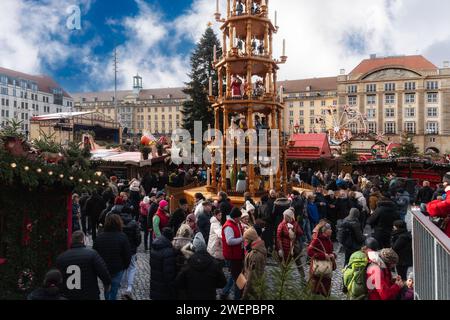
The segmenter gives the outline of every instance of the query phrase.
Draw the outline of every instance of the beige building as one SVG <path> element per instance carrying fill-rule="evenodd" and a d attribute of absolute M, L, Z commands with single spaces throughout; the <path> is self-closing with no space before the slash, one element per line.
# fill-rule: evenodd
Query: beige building
<path fill-rule="evenodd" d="M 288 81 L 280 82 L 279 85 L 283 87 L 285 108 L 284 113 L 284 124 L 285 132 L 291 134 L 297 129 L 299 133 L 323 133 L 327 132 L 327 128 L 333 128 L 333 110 L 337 110 L 338 103 L 337 94 L 337 77 L 327 77 L 325 78 L 318 78 Z M 335 111 L 334 116 L 338 116 Z"/>
<path fill-rule="evenodd" d="M 142 79 L 138 76 L 134 76 L 134 90 L 117 91 L 117 110 L 115 107 L 113 91 L 103 92 L 75 93 L 73 95 L 75 107 L 77 111 L 97 111 L 118 121 L 127 134 L 138 135 L 144 132 L 149 132 L 153 134 L 169 134 L 173 130 L 182 126 L 182 103 L 186 100 L 187 96 L 182 92 L 182 88 L 148 89 L 142 89 Z"/>
<path fill-rule="evenodd" d="M 343 70 L 337 80 L 339 112 L 344 112 L 345 108 L 354 108 L 366 117 L 367 131 L 382 135 L 384 142 L 388 143 L 392 142 L 397 143 L 401 141 L 401 135 L 406 132 L 413 136 L 413 140 L 421 152 L 450 153 L 450 69 L 447 63 L 440 69 L 422 56 L 403 56 L 378 58 L 373 55 L 368 59 L 364 60 L 346 76 Z M 362 130 L 356 125 L 351 129 L 354 133 Z"/>

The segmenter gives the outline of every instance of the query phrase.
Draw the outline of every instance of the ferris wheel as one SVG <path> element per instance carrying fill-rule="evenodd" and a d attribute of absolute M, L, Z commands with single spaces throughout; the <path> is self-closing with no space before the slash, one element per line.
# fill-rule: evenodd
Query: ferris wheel
<path fill-rule="evenodd" d="M 354 133 L 368 133 L 368 125 L 367 116 L 361 113 L 356 107 L 344 106 L 342 112 L 338 112 L 338 106 L 329 106 L 321 110 L 323 110 L 322 114 L 314 117 L 314 132 L 327 132 L 330 140 L 330 142 L 337 144 L 350 139 Z"/>

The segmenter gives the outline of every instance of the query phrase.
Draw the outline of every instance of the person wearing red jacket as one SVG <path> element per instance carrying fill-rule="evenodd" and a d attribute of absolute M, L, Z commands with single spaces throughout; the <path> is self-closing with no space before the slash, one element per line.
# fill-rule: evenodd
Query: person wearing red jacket
<path fill-rule="evenodd" d="M 450 172 L 444 175 L 443 181 L 446 188 L 445 190 L 446 194 L 445 200 L 435 200 L 428 203 L 426 207 L 428 214 L 432 217 L 439 217 L 445 219 L 444 226 L 443 230 L 448 237 L 450 237 L 450 183 Z"/>
<path fill-rule="evenodd" d="M 284 220 L 278 225 L 277 232 L 277 236 L 276 247 L 278 254 L 283 261 L 287 264 L 293 258 L 297 266 L 299 272 L 302 278 L 305 279 L 305 273 L 302 265 L 301 256 L 300 238 L 303 234 L 303 231 L 299 225 L 295 220 L 295 214 L 292 209 L 288 209 L 283 212 Z"/>
<path fill-rule="evenodd" d="M 369 265 L 366 272 L 366 277 L 368 292 L 368 300 L 396 300 L 403 286 L 403 282 L 400 276 L 393 278 L 391 271 L 391 269 L 395 267 L 398 262 L 399 258 L 395 251 L 390 248 L 382 250 L 378 253 L 374 251 L 370 252 L 368 256 L 369 260 Z"/>
<path fill-rule="evenodd" d="M 307 250 L 308 255 L 312 260 L 316 259 L 321 261 L 328 260 L 332 262 L 334 271 L 336 268 L 336 255 L 333 251 L 333 244 L 331 240 L 332 228 L 330 224 L 326 223 L 321 227 L 317 237 L 313 239 Z M 320 277 L 313 275 L 313 262 L 311 262 L 310 269 L 310 273 L 311 285 L 313 293 L 322 295 L 326 297 L 330 296 L 331 290 L 331 283 L 332 279 L 324 276 Z"/>
<path fill-rule="evenodd" d="M 222 228 L 222 243 L 224 259 L 229 263 L 230 269 L 231 277 L 235 283 L 243 269 L 244 252 L 243 231 L 240 223 L 240 219 L 242 212 L 235 206 L 231 211 L 229 217 Z M 235 285 L 235 300 L 239 299 L 241 295 L 240 291 Z M 228 291 L 224 287 L 223 294 Z M 230 279 L 228 283 L 232 283 Z"/>
<path fill-rule="evenodd" d="M 163 229 L 169 225 L 169 204 L 166 200 L 162 200 L 159 202 L 159 206 L 157 211 L 153 218 L 153 238 L 155 238 L 161 236 L 161 233 Z"/>

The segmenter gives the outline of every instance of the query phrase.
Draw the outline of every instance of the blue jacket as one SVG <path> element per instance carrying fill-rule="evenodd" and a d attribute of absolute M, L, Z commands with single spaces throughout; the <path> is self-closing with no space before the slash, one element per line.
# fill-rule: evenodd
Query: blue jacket
<path fill-rule="evenodd" d="M 316 204 L 308 202 L 307 207 L 308 217 L 311 223 L 316 224 L 318 223 L 320 218 L 318 209 Z"/>

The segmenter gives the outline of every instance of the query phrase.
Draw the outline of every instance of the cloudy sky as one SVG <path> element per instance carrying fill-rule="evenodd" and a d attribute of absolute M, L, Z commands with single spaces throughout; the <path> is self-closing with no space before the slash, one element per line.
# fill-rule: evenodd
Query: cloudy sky
<path fill-rule="evenodd" d="M 113 89 L 113 49 L 117 46 L 119 65 L 119 89 L 131 89 L 133 75 L 138 72 L 142 76 L 145 88 L 182 86 L 187 79 L 190 53 L 209 22 L 214 20 L 215 0 L 18 0 L 0 0 L 0 66 L 34 74 L 43 73 L 51 75 L 65 88 L 71 92 L 109 90 Z M 275 38 L 274 56 L 280 55 L 282 39 L 286 39 L 288 63 L 281 67 L 279 79 L 283 80 L 310 77 L 335 76 L 342 67 L 348 72 L 370 54 L 386 55 L 422 54 L 440 67 L 444 60 L 450 60 L 450 1 L 427 0 L 270 0 L 270 16 L 277 10 L 280 29 Z M 65 24 L 71 13 L 66 10 L 74 4 L 81 9 L 81 30 L 69 30 Z M 226 0 L 220 0 L 221 12 L 225 12 Z M 218 25 L 214 22 L 214 29 L 218 32 Z"/>

